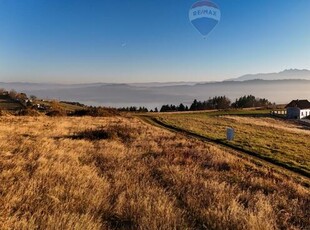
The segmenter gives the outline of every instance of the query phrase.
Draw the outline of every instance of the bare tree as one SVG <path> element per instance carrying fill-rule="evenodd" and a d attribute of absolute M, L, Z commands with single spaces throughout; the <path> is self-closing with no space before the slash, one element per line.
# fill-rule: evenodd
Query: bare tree
<path fill-rule="evenodd" d="M 37 98 L 35 95 L 30 95 L 30 99 L 33 101 L 38 99 Z"/>
<path fill-rule="evenodd" d="M 12 89 L 9 93 L 9 95 L 12 99 L 16 99 L 17 95 L 17 92 L 16 91 Z"/>

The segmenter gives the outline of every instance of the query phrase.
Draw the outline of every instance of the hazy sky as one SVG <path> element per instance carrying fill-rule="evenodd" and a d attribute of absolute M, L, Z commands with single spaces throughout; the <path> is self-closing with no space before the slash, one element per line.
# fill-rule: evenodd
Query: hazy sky
<path fill-rule="evenodd" d="M 147 82 L 170 81 L 206 81 L 221 80 L 249 73 L 266 72 L 276 72 L 289 68 L 310 69 L 310 0 L 212 0 L 219 5 L 222 15 L 221 22 L 205 40 L 192 26 L 188 18 L 188 11 L 195 1 L 189 0 L 70 0 L 0 0 L 0 81 L 57 82 Z"/>

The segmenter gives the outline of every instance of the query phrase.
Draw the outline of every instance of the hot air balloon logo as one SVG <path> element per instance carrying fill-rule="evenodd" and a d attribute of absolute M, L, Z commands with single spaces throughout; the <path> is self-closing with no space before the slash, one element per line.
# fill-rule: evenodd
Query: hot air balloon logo
<path fill-rule="evenodd" d="M 219 22 L 221 18 L 221 12 L 219 8 L 216 4 L 212 2 L 207 0 L 202 0 L 204 1 L 199 1 L 194 4 L 191 8 L 189 12 L 189 18 L 192 24 L 200 33 L 203 37 L 205 37 L 216 27 Z"/>

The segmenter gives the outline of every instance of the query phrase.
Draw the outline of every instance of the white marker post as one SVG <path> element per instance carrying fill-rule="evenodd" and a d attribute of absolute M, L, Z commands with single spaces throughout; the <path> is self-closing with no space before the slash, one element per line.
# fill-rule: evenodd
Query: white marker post
<path fill-rule="evenodd" d="M 229 141 L 233 141 L 235 137 L 235 130 L 232 128 L 227 128 L 227 133 L 226 134 L 228 142 Z"/>

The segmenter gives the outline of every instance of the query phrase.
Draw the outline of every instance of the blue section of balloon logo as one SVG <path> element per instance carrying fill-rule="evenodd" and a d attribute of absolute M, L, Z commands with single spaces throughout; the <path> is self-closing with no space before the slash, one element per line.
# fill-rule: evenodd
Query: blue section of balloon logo
<path fill-rule="evenodd" d="M 205 37 L 206 36 L 212 31 L 219 22 L 221 18 L 221 12 L 219 8 L 216 4 L 212 2 L 207 0 L 203 0 L 203 1 L 196 2 L 191 8 L 189 12 L 189 18 L 194 27 Z"/>

